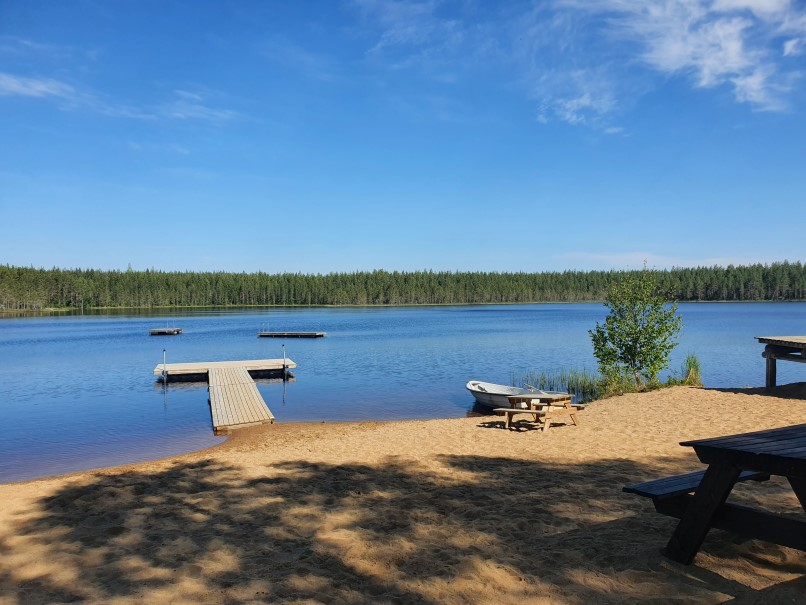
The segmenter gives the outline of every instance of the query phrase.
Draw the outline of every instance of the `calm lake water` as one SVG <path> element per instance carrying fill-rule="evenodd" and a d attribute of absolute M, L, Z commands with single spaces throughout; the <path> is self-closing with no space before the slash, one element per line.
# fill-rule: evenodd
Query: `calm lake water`
<path fill-rule="evenodd" d="M 463 417 L 472 409 L 473 399 L 463 386 L 470 378 L 505 384 L 533 369 L 596 368 L 587 331 L 603 320 L 607 310 L 600 304 L 447 307 L 207 310 L 152 314 L 113 314 L 7 318 L 0 319 L 0 407 L 4 427 L 0 441 L 0 483 L 179 454 L 219 443 L 212 431 L 205 384 L 170 384 L 165 390 L 151 373 L 166 349 L 168 362 L 235 360 L 282 357 L 281 344 L 297 365 L 295 382 L 259 381 L 257 387 L 279 422 L 414 419 Z M 701 361 L 707 387 L 763 386 L 764 378 L 763 348 L 753 336 L 806 334 L 806 303 L 680 304 L 685 329 L 672 359 L 672 369 L 679 369 L 686 354 L 694 351 Z M 260 329 L 279 331 L 326 331 L 326 339 L 268 339 L 255 336 Z M 800 364 L 779 363 L 778 383 L 806 381 L 806 369 Z M 181 336 L 150 337 L 149 329 L 169 325 L 185 329 Z"/>

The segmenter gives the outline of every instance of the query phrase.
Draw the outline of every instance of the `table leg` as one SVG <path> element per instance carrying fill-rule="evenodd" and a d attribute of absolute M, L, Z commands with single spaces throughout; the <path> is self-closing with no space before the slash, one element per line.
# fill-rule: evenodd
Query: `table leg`
<path fill-rule="evenodd" d="M 663 552 L 668 557 L 676 561 L 688 565 L 692 562 L 707 534 L 717 511 L 725 502 L 742 470 L 727 463 L 712 463 L 707 469 L 684 514 Z"/>
<path fill-rule="evenodd" d="M 578 418 L 572 405 L 571 399 L 565 403 L 565 408 L 571 410 L 569 414 L 572 421 L 573 425 L 579 426 Z"/>
<path fill-rule="evenodd" d="M 788 477 L 788 480 L 802 507 L 806 511 L 806 479 L 801 478 L 797 477 Z"/>

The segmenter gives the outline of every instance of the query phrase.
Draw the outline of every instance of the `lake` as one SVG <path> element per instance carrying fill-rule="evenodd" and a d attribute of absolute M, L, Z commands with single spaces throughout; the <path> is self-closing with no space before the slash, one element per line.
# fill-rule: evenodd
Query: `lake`
<path fill-rule="evenodd" d="M 607 315 L 602 304 L 520 305 L 382 308 L 291 308 L 134 312 L 0 318 L 0 406 L 4 427 L 0 443 L 0 483 L 174 455 L 214 445 L 222 438 L 213 437 L 205 384 L 170 384 L 164 389 L 151 373 L 166 352 L 168 362 L 236 360 L 282 357 L 283 343 L 289 358 L 298 364 L 293 382 L 258 381 L 258 388 L 278 422 L 306 422 L 466 417 L 474 402 L 463 386 L 470 378 L 507 384 L 531 370 L 596 369 L 588 332 Z M 764 361 L 754 336 L 806 334 L 806 303 L 692 303 L 679 306 L 684 328 L 671 362 L 676 371 L 689 351 L 700 357 L 706 387 L 764 386 Z M 258 330 L 326 332 L 325 339 L 285 339 L 257 338 Z M 802 364 L 778 363 L 778 384 L 806 380 L 806 369 Z M 149 329 L 170 326 L 184 328 L 180 336 L 149 337 Z"/>

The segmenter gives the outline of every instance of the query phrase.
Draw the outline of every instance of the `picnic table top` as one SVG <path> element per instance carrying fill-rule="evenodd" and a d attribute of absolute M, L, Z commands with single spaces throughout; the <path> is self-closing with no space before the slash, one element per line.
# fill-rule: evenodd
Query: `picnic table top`
<path fill-rule="evenodd" d="M 528 393 L 513 395 L 507 395 L 507 399 L 511 401 L 527 401 L 536 400 L 553 401 L 569 399 L 573 396 L 569 393 L 551 392 L 544 392 L 542 393 Z"/>
<path fill-rule="evenodd" d="M 681 442 L 681 445 L 693 447 L 701 461 L 708 464 L 718 460 L 727 461 L 743 469 L 754 470 L 777 475 L 800 477 L 806 478 L 806 423 L 780 428 L 727 436 Z"/>

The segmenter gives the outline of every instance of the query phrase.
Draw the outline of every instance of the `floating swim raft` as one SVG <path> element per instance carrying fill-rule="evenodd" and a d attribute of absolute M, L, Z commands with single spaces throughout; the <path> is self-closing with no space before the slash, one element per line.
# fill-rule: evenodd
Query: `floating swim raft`
<path fill-rule="evenodd" d="M 262 331 L 257 333 L 258 337 L 287 338 L 320 338 L 326 336 L 326 332 L 273 332 Z"/>
<path fill-rule="evenodd" d="M 182 328 L 177 328 L 175 327 L 169 328 L 159 328 L 151 329 L 149 332 L 151 336 L 166 335 L 175 335 L 182 334 L 183 330 Z"/>

